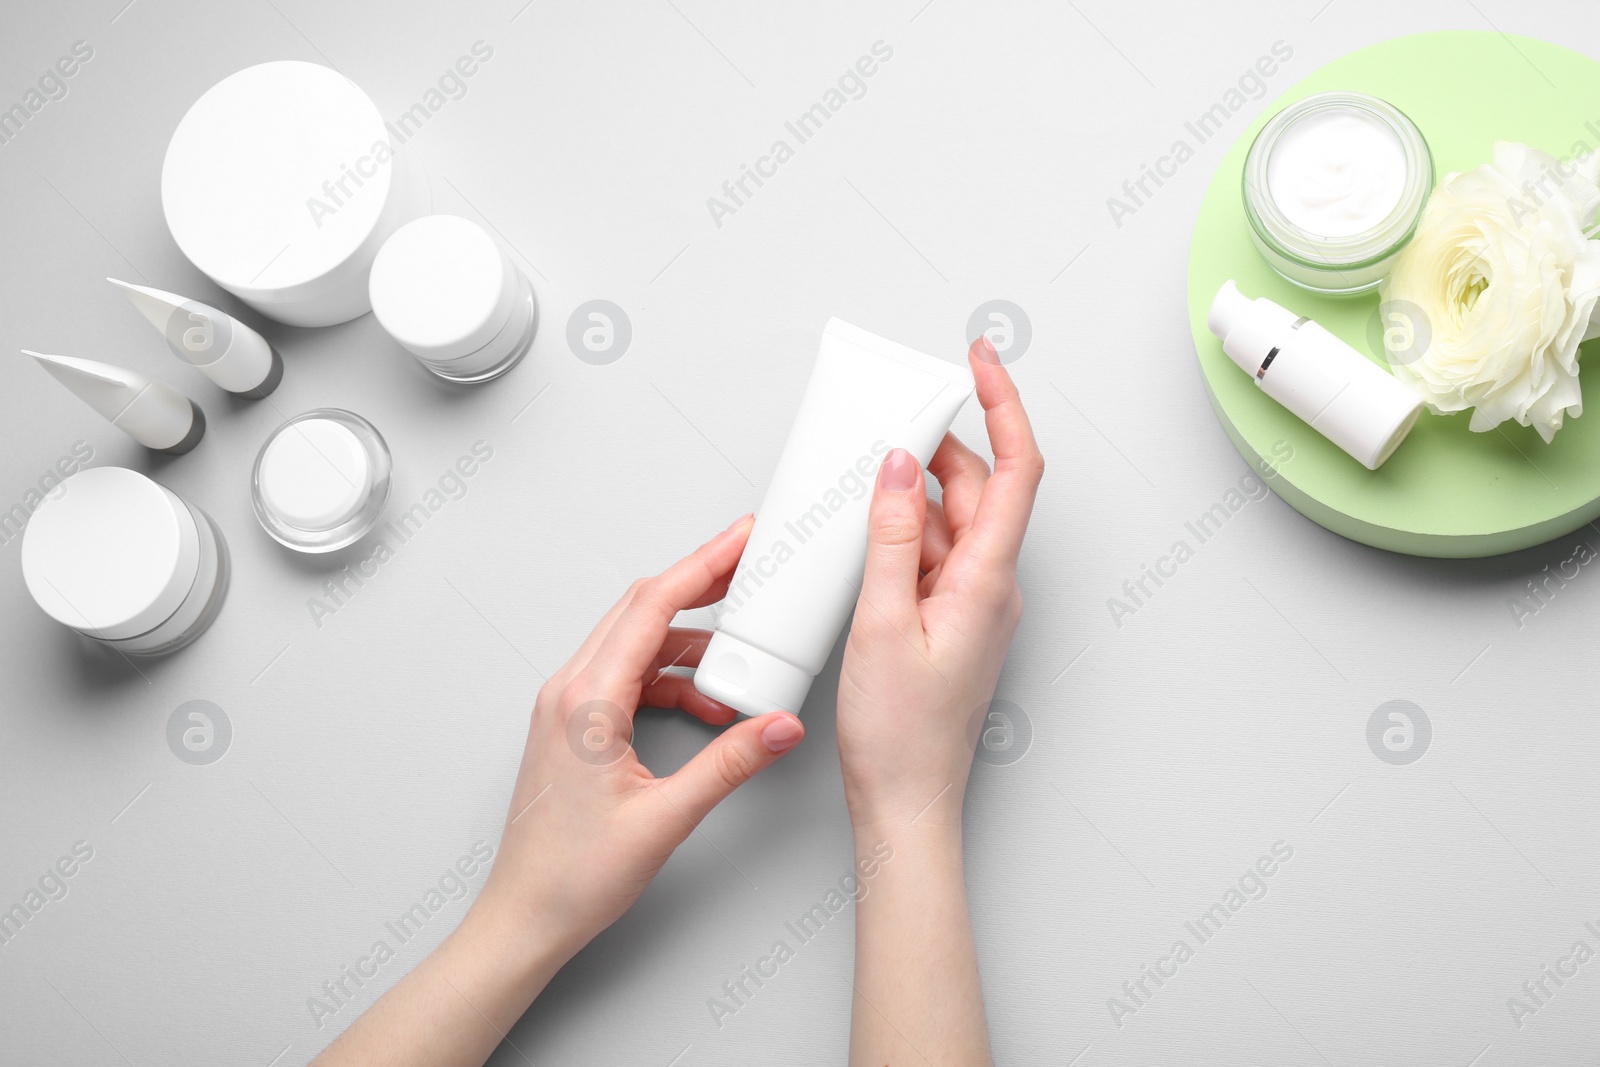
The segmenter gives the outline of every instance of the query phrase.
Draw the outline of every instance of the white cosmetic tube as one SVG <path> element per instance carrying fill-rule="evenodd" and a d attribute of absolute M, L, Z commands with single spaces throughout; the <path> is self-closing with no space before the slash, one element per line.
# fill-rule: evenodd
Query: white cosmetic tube
<path fill-rule="evenodd" d="M 225 391 L 261 400 L 274 391 L 282 379 L 283 365 L 280 355 L 257 331 L 235 318 L 211 306 L 166 291 L 107 278 L 126 294 L 136 309 L 165 337 L 169 348 L 179 359 L 195 367 Z"/>
<path fill-rule="evenodd" d="M 879 467 L 892 448 L 904 448 L 925 466 L 975 385 L 970 372 L 832 318 L 825 328 L 817 361 L 719 616 L 719 623 L 695 674 L 696 689 L 748 715 L 800 710 L 815 675 L 822 669 L 859 595 L 866 556 L 869 506 Z"/>
<path fill-rule="evenodd" d="M 174 455 L 187 453 L 202 439 L 206 424 L 202 410 L 186 396 L 175 389 L 132 370 L 90 360 L 23 350 L 65 387 L 120 429 L 148 448 Z"/>

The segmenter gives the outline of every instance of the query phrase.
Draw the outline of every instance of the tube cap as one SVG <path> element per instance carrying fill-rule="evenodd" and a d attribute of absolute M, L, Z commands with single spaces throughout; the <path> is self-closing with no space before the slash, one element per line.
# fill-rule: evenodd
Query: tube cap
<path fill-rule="evenodd" d="M 747 715 L 755 716 L 783 710 L 798 714 L 813 681 L 813 675 L 752 645 L 719 631 L 711 637 L 694 677 L 696 690 Z"/>

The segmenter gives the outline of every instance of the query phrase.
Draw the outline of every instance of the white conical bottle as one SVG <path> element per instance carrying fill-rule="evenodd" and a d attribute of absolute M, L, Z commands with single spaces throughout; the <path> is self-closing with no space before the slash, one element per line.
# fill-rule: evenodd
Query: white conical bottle
<path fill-rule="evenodd" d="M 201 302 L 188 299 L 166 291 L 107 278 L 126 294 L 137 310 L 166 338 L 169 347 L 179 358 L 197 368 L 220 387 L 233 393 L 259 399 L 271 393 L 281 381 L 284 366 L 278 353 L 257 331 L 226 313 Z"/>
<path fill-rule="evenodd" d="M 202 410 L 186 396 L 171 387 L 131 370 L 89 360 L 23 350 L 64 386 L 145 447 L 175 455 L 190 451 L 204 435 L 205 419 Z"/>
<path fill-rule="evenodd" d="M 1393 454 L 1415 423 L 1423 407 L 1422 399 L 1369 359 L 1318 324 L 1265 298 L 1247 299 L 1230 279 L 1219 289 L 1208 314 L 1208 327 L 1223 343 L 1224 352 L 1268 394 L 1369 469 L 1376 470 Z"/>

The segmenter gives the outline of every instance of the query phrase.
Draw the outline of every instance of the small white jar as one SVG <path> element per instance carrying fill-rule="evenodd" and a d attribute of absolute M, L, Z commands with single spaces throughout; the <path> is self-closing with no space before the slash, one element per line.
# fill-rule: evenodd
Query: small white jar
<path fill-rule="evenodd" d="M 1376 288 L 1413 235 L 1434 184 L 1434 166 L 1426 140 L 1414 122 L 1385 100 L 1355 92 L 1332 92 L 1312 95 L 1282 110 L 1265 125 L 1252 144 L 1243 169 L 1242 196 L 1255 247 L 1276 273 L 1304 289 L 1329 296 L 1352 295 Z"/>
<path fill-rule="evenodd" d="M 268 534 L 288 548 L 307 553 L 327 553 L 354 543 L 373 528 L 385 505 L 391 488 L 391 452 L 374 426 L 353 412 L 327 408 L 310 411 L 287 421 L 270 435 L 257 455 L 252 474 L 252 501 L 256 517 Z"/>
<path fill-rule="evenodd" d="M 431 215 L 402 226 L 380 249 L 370 275 L 370 294 L 375 316 L 386 331 L 434 374 L 457 383 L 477 383 L 500 376 L 517 364 L 531 347 L 538 325 L 538 310 L 532 286 L 494 237 L 469 220 L 452 215 Z"/>
<path fill-rule="evenodd" d="M 82 470 L 61 483 L 59 496 L 49 498 L 35 511 L 25 531 L 20 560 L 25 582 L 36 603 L 53 619 L 95 640 L 130 655 L 160 655 L 177 650 L 201 635 L 220 611 L 229 583 L 230 567 L 226 543 L 219 529 L 202 511 L 140 473 L 115 466 Z"/>
<path fill-rule="evenodd" d="M 347 321 L 370 311 L 366 277 L 379 247 L 400 225 L 431 210 L 431 194 L 417 158 L 389 128 L 368 96 L 344 76 L 325 66 L 298 61 L 276 61 L 245 68 L 213 86 L 189 109 L 173 133 L 163 164 L 161 187 L 164 214 L 176 244 L 197 268 L 264 315 L 295 326 L 325 326 Z"/>

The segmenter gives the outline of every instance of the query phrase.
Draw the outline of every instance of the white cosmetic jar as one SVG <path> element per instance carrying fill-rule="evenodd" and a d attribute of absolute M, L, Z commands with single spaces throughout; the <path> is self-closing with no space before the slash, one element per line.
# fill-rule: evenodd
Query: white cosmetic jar
<path fill-rule="evenodd" d="M 286 421 L 267 438 L 257 456 L 252 472 L 251 493 L 255 515 L 268 534 L 288 548 L 307 553 L 325 553 L 350 545 L 372 530 L 387 501 L 391 486 L 392 459 L 387 444 L 372 424 L 352 412 L 326 407 L 308 412 Z"/>
<path fill-rule="evenodd" d="M 531 285 L 496 239 L 472 221 L 442 213 L 418 219 L 400 228 L 379 251 L 370 276 L 371 303 L 376 317 L 387 332 L 434 374 L 454 382 L 473 383 L 490 380 L 510 370 L 530 349 L 538 326 L 538 308 Z"/>
<path fill-rule="evenodd" d="M 1306 290 L 1332 296 L 1359 294 L 1377 286 L 1388 273 L 1393 260 L 1412 238 L 1434 184 L 1435 172 L 1429 147 L 1419 128 L 1401 111 L 1380 98 L 1353 92 L 1332 92 L 1312 95 L 1282 110 L 1266 124 L 1251 145 L 1243 170 L 1242 196 L 1255 247 L 1276 273 Z"/>
<path fill-rule="evenodd" d="M 185 114 L 170 140 L 161 175 L 162 203 L 168 226 L 179 248 L 204 274 L 266 316 L 295 326 L 325 326 L 347 321 L 370 311 L 366 277 L 378 248 L 399 226 L 431 209 L 431 193 L 415 154 L 398 146 L 373 102 L 346 77 L 327 67 L 299 61 L 275 61 L 243 69 L 213 86 Z"/>
<path fill-rule="evenodd" d="M 213 622 L 225 599 L 230 573 L 228 552 L 221 532 L 203 512 L 142 474 L 119 467 L 95 467 L 78 472 L 61 483 L 60 494 L 41 503 L 26 527 L 21 553 L 23 578 L 35 601 L 52 619 L 126 654 L 157 655 L 175 651 L 197 638 Z"/>

